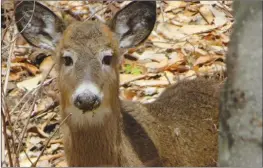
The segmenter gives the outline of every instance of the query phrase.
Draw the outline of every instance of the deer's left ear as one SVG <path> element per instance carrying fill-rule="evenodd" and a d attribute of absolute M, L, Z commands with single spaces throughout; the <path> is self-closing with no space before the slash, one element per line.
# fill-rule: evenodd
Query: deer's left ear
<path fill-rule="evenodd" d="M 118 12 L 116 14 L 113 18 L 110 24 L 111 29 L 116 33 L 119 39 L 121 48 L 128 48 L 136 46 L 143 42 L 143 41 L 147 39 L 154 27 L 156 19 L 156 2 L 154 1 L 134 1 L 136 2 L 132 2 Z"/>

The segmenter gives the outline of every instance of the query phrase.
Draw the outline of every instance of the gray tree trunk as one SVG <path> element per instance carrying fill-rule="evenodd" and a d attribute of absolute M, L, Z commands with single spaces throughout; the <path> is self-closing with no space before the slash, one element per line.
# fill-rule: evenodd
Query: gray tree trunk
<path fill-rule="evenodd" d="M 235 22 L 227 56 L 227 71 L 228 77 L 224 87 L 221 97 L 220 114 L 221 112 L 220 121 L 219 152 L 219 166 L 243 166 L 262 167 L 262 1 L 235 1 L 233 6 L 234 12 Z"/>

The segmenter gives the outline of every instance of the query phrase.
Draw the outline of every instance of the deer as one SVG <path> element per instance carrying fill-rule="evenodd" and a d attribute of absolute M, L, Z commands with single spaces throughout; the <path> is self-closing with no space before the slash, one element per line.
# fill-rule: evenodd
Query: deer
<path fill-rule="evenodd" d="M 60 93 L 60 113 L 62 121 L 71 114 L 62 127 L 63 142 L 67 164 L 71 166 L 190 166 L 215 166 L 217 161 L 218 117 L 219 97 L 221 82 L 215 79 L 207 79 L 203 77 L 198 77 L 192 80 L 183 80 L 169 87 L 153 102 L 145 104 L 119 99 L 119 69 L 121 57 L 121 50 L 138 46 L 146 40 L 154 28 L 156 20 L 156 1 L 133 1 L 118 11 L 112 19 L 105 23 L 98 21 L 79 21 L 72 19 L 65 21 L 59 17 L 47 7 L 39 2 L 23 1 L 16 6 L 15 13 L 15 18 L 18 29 L 30 45 L 52 51 L 58 74 L 58 86 Z"/>

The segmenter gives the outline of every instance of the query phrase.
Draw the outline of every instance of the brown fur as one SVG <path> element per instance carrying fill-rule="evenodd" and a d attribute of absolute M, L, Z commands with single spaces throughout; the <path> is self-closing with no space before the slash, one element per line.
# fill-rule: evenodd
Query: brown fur
<path fill-rule="evenodd" d="M 77 121 L 71 121 L 72 119 L 67 120 L 62 131 L 64 135 L 64 143 L 67 161 L 70 166 L 87 166 L 110 165 L 116 165 L 120 166 L 119 152 L 120 140 L 119 122 L 120 112 L 118 93 L 118 85 L 115 84 L 118 80 L 118 75 L 117 63 L 113 64 L 115 71 L 115 77 L 109 76 L 108 84 L 110 93 L 109 103 L 113 110 L 112 115 L 107 116 L 104 120 L 103 125 L 96 126 L 84 125 L 79 125 L 71 124 Z M 106 33 L 101 32 L 107 30 L 105 26 L 99 23 L 88 22 L 84 23 L 80 22 L 71 25 L 64 33 L 64 37 L 59 46 L 58 51 L 69 47 L 77 53 L 81 53 L 84 55 L 89 55 L 90 59 L 82 56 L 83 55 L 79 55 L 79 61 L 80 65 L 75 65 L 79 67 L 78 72 L 83 71 L 83 66 L 87 66 L 85 59 L 86 60 L 90 60 L 97 56 L 90 53 L 98 53 L 102 46 L 109 45 L 112 49 L 116 48 L 117 40 L 115 43 L 111 41 L 112 35 L 107 34 L 105 38 Z M 64 109 L 72 104 L 62 103 L 68 98 L 69 98 L 76 86 L 76 81 L 81 81 L 82 75 L 79 73 L 75 73 L 68 77 L 65 74 L 60 67 L 60 79 L 59 86 L 61 93 L 61 113 L 63 120 L 68 114 L 64 113 Z M 91 69 L 95 69 L 96 74 L 92 73 L 94 80 L 100 81 L 102 75 L 100 70 L 95 61 L 93 64 L 89 64 L 90 68 Z M 116 50 L 116 57 L 113 62 L 117 62 L 117 50 Z M 85 52 L 84 45 L 89 47 Z M 90 29 L 84 29 L 84 27 L 90 27 Z M 93 41 L 97 39 L 97 43 Z"/>
<path fill-rule="evenodd" d="M 62 129 L 66 158 L 69 166 L 213 166 L 217 158 L 217 132 L 216 127 L 218 123 L 218 99 L 219 81 L 200 79 L 189 81 L 184 81 L 168 88 L 156 101 L 150 104 L 142 104 L 124 101 L 120 103 L 119 94 L 119 78 L 118 65 L 120 57 L 119 46 L 134 46 L 145 40 L 153 28 L 156 16 L 155 11 L 156 6 L 155 2 L 137 2 L 132 3 L 117 14 L 113 19 L 113 23 L 108 26 L 98 22 L 73 22 L 64 30 L 64 26 L 58 26 L 62 29 L 57 29 L 57 25 L 52 29 L 53 24 L 66 25 L 52 13 L 52 12 L 42 5 L 36 2 L 36 9 L 44 13 L 34 15 L 32 19 L 33 23 L 22 32 L 23 36 L 34 45 L 51 49 L 56 45 L 56 54 L 55 59 L 59 73 L 58 79 L 61 101 L 61 115 L 63 120 L 71 113 L 71 117 L 67 119 Z M 96 84 L 104 95 L 101 105 L 101 111 L 97 111 L 93 118 L 87 118 L 92 112 L 83 113 L 75 107 L 72 101 L 72 95 L 79 85 L 87 81 Z M 17 23 L 20 31 L 30 19 L 29 14 L 22 18 L 24 6 L 28 9 L 32 9 L 32 2 L 23 2 L 17 7 L 16 20 L 22 20 Z M 108 71 L 103 70 L 100 55 L 106 49 L 112 49 L 112 63 L 107 67 Z M 70 51 L 71 55 L 75 60 L 73 65 L 69 67 L 64 65 L 63 57 L 66 51 Z M 100 114 L 105 114 L 104 118 L 99 118 Z M 124 32 L 127 27 L 130 31 Z M 57 37 L 61 37 L 58 42 Z M 94 122 L 96 117 L 98 121 Z"/>
<path fill-rule="evenodd" d="M 124 102 L 122 105 L 122 112 L 127 113 L 133 117 L 145 130 L 154 143 L 159 153 L 163 165 L 168 166 L 215 166 L 216 164 L 218 150 L 217 141 L 218 134 L 217 131 L 218 123 L 219 81 L 209 80 L 199 78 L 191 81 L 183 81 L 169 88 L 153 103 L 143 105 L 138 103 Z"/>

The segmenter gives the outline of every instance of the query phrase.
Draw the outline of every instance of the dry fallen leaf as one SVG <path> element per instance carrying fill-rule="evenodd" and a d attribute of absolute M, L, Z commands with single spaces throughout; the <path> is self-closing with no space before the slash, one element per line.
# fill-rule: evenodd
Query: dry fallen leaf
<path fill-rule="evenodd" d="M 120 74 L 120 85 L 123 85 L 135 80 L 141 79 L 147 76 L 145 75 L 141 75 L 127 74 Z"/>
<path fill-rule="evenodd" d="M 130 82 L 134 85 L 146 87 L 147 86 L 165 86 L 169 85 L 169 83 L 166 79 L 164 80 L 139 80 L 132 82 Z"/>
<path fill-rule="evenodd" d="M 206 6 L 202 6 L 200 9 L 200 13 L 204 18 L 207 22 L 209 24 L 211 24 L 213 22 L 214 18 L 214 16 L 211 11 L 210 8 L 209 8 Z"/>
<path fill-rule="evenodd" d="M 137 94 L 134 90 L 128 89 L 123 89 L 123 91 L 122 89 L 120 93 L 121 97 L 122 97 L 127 100 L 133 100 L 133 99 Z"/>
<path fill-rule="evenodd" d="M 42 79 L 42 74 L 38 74 L 40 75 L 36 75 L 36 76 L 29 79 L 25 80 L 21 82 L 19 82 L 17 83 L 17 87 L 21 89 L 25 89 L 28 90 L 28 91 L 33 89 L 36 88 Z"/>
<path fill-rule="evenodd" d="M 161 23 L 157 25 L 157 27 L 156 31 L 159 33 L 163 34 L 166 38 L 174 40 L 180 40 L 178 39 L 182 40 L 186 37 L 185 32 L 184 34 L 181 30 L 180 32 L 180 27 L 176 26 L 172 24 L 166 23 Z"/>
<path fill-rule="evenodd" d="M 50 135 L 46 133 L 38 127 L 34 125 L 30 126 L 28 126 L 27 131 L 28 132 L 32 132 L 37 134 L 42 138 L 48 138 L 49 136 Z"/>
<path fill-rule="evenodd" d="M 209 8 L 212 12 L 215 17 L 214 20 L 214 25 L 217 27 L 222 26 L 228 22 L 227 18 L 226 17 L 224 12 L 220 11 L 215 8 L 210 6 Z"/>
<path fill-rule="evenodd" d="M 9 77 L 9 81 L 17 81 L 23 77 L 23 76 L 27 74 L 27 71 L 23 70 L 19 72 L 10 72 Z"/>
<path fill-rule="evenodd" d="M 17 67 L 21 67 L 25 69 L 30 73 L 34 75 L 37 75 L 35 74 L 39 73 L 39 69 L 35 66 L 26 62 L 22 62 L 24 63 L 11 63 L 11 68 Z"/>
<path fill-rule="evenodd" d="M 168 58 L 164 57 L 164 59 L 160 62 L 150 62 L 145 64 L 146 69 L 147 67 L 148 72 L 155 73 L 163 71 L 168 65 Z"/>
<path fill-rule="evenodd" d="M 187 3 L 183 1 L 166 1 L 167 5 L 168 4 L 167 8 L 163 11 L 167 12 L 178 8 L 182 8 L 186 7 Z"/>
<path fill-rule="evenodd" d="M 200 33 L 203 33 L 211 31 L 215 29 L 217 27 L 213 25 L 185 25 L 179 29 L 182 32 L 188 35 Z"/>
<path fill-rule="evenodd" d="M 199 65 L 200 65 L 216 61 L 218 59 L 223 59 L 223 57 L 219 55 L 207 55 L 205 56 L 201 56 L 195 61 L 194 66 Z"/>
<path fill-rule="evenodd" d="M 157 93 L 157 88 L 155 87 L 148 87 L 143 89 L 145 95 L 150 96 L 151 96 Z"/>

